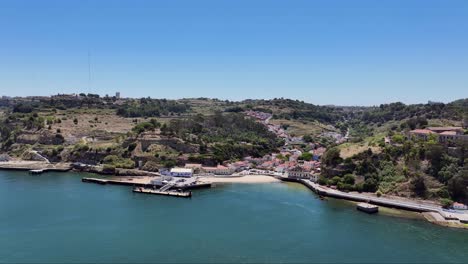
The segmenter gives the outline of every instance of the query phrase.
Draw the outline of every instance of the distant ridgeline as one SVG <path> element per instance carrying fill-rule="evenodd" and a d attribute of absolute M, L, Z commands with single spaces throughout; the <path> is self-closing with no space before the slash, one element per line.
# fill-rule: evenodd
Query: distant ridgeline
<path fill-rule="evenodd" d="M 236 102 L 205 98 L 173 100 L 145 98 L 137 99 L 124 98 L 124 99 L 109 96 L 101 97 L 96 94 L 63 94 L 49 97 L 44 96 L 18 97 L 1 97 L 0 102 L 0 107 L 7 107 L 14 112 L 29 113 L 46 108 L 55 108 L 60 110 L 85 107 L 94 108 L 108 108 L 117 110 L 117 115 L 128 117 L 154 117 L 184 114 L 194 112 L 193 109 L 202 106 L 211 111 L 238 112 L 253 110 L 272 113 L 274 119 L 280 119 L 314 121 L 334 125 L 341 122 L 361 122 L 365 124 L 376 124 L 380 125 L 393 120 L 401 120 L 418 117 L 423 117 L 427 119 L 439 119 L 462 120 L 468 114 L 468 99 L 462 99 L 447 104 L 430 102 L 426 104 L 407 105 L 400 103 L 383 104 L 378 107 L 320 106 L 297 100 L 285 99 L 259 100 L 247 100 Z"/>

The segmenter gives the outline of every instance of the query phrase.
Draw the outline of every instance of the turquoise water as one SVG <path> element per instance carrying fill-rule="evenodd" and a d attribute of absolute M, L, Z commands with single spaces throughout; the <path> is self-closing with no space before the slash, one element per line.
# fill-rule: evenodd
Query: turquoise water
<path fill-rule="evenodd" d="M 423 221 L 360 213 L 343 201 L 321 201 L 307 189 L 296 184 L 223 185 L 212 189 L 195 191 L 192 199 L 133 194 L 128 186 L 104 186 L 80 182 L 82 175 L 74 173 L 49 173 L 38 176 L 32 176 L 26 173 L 0 171 L 0 262 L 194 262 L 198 263 L 241 262 L 449 262 L 468 262 L 468 231 L 442 228 Z"/>

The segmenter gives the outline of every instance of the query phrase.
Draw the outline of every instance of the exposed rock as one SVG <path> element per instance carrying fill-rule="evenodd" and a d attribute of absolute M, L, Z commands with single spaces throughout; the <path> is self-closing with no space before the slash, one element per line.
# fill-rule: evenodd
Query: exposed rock
<path fill-rule="evenodd" d="M 0 157 L 0 162 L 6 162 L 11 160 L 11 157 L 9 155 L 5 154 L 1 154 Z"/>

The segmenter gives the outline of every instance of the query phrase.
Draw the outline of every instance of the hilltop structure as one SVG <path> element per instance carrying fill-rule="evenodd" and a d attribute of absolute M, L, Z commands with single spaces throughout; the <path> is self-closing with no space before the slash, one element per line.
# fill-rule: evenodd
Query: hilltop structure
<path fill-rule="evenodd" d="M 453 142 L 458 141 L 464 141 L 468 140 L 468 135 L 464 135 L 464 129 L 461 127 L 429 127 L 425 129 L 419 129 L 413 130 L 409 132 L 410 137 L 421 139 L 425 141 L 429 140 L 432 134 L 436 137 L 440 143 L 447 143 L 453 141 Z"/>

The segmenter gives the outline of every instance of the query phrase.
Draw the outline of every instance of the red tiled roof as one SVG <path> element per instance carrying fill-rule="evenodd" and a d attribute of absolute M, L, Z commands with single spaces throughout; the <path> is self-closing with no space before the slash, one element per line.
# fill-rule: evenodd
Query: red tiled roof
<path fill-rule="evenodd" d="M 429 127 L 426 129 L 434 131 L 456 131 L 464 129 L 461 127 Z"/>
<path fill-rule="evenodd" d="M 443 135 L 457 135 L 457 132 L 455 131 L 446 131 L 439 134 Z"/>
<path fill-rule="evenodd" d="M 418 129 L 410 131 L 410 133 L 419 134 L 436 134 L 436 133 L 430 130 L 426 129 Z"/>

